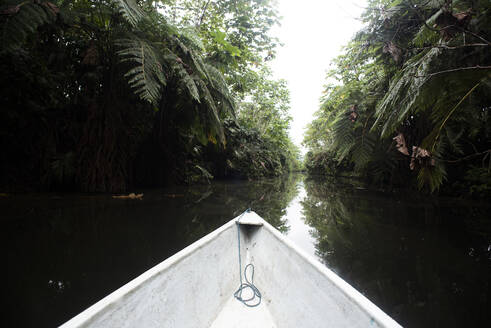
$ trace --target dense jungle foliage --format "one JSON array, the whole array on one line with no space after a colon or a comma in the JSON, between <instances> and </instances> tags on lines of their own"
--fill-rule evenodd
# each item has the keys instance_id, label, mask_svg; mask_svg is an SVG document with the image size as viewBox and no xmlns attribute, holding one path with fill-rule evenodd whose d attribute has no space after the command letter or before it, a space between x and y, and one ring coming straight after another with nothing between
<instances>
[{"instance_id":1,"label":"dense jungle foliage","mask_svg":"<svg viewBox=\"0 0 491 328\"><path fill-rule=\"evenodd\" d=\"M333 69L327 74L327 85L314 121L309 125L304 142L309 151L306 156L305 165L309 173L357 176L383 188L402 187L416 187L429 192L442 191L448 193L477 196L489 195L491 191L491 126L490 122L491 96L491 1L485 0L370 0L362 18L365 25L344 49L344 53L335 60Z\"/></svg>"},{"instance_id":2,"label":"dense jungle foliage","mask_svg":"<svg viewBox=\"0 0 491 328\"><path fill-rule=\"evenodd\" d=\"M266 0L216 1L192 0L141 1L135 0L1 0L0 5L1 46L0 55L1 74L0 145L3 151L0 166L0 187L4 190L61 189L120 192L134 186L156 186L171 183L206 181L215 176L249 178L282 174L297 165L298 151L288 137L289 117L289 95L284 81L273 80L267 64L274 56L278 41L270 35L270 29L279 22L274 1Z\"/></svg>"}]
</instances>

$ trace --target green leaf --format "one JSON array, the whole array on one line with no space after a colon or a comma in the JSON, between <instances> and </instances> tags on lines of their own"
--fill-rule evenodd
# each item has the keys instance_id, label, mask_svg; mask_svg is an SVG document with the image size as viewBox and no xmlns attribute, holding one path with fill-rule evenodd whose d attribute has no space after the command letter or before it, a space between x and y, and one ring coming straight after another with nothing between
<instances>
[{"instance_id":1,"label":"green leaf","mask_svg":"<svg viewBox=\"0 0 491 328\"><path fill-rule=\"evenodd\" d=\"M144 14L140 6L133 0L114 0L114 1L118 7L120 12L125 18L132 26L136 26L142 20L144 16Z\"/></svg>"},{"instance_id":2,"label":"green leaf","mask_svg":"<svg viewBox=\"0 0 491 328\"><path fill-rule=\"evenodd\" d=\"M122 39L118 39L115 43L119 49L117 52L121 62L128 62L136 65L128 70L125 74L129 85L140 98L150 103L157 104L161 96L161 87L166 83L161 64L156 53L154 48L145 40L133 36L132 38Z\"/></svg>"}]
</instances>

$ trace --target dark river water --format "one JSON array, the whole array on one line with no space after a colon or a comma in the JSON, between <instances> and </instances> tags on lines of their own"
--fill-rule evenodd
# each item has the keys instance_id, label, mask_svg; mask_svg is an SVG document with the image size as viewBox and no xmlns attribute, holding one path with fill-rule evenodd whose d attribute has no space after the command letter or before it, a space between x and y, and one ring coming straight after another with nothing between
<instances>
[{"instance_id":1,"label":"dark river water","mask_svg":"<svg viewBox=\"0 0 491 328\"><path fill-rule=\"evenodd\" d=\"M250 207L285 234L306 252L314 256L352 285L401 324L408 327L485 327L491 323L491 207L489 203L406 195L402 193L388 194L364 189L351 182L309 180L300 175L293 175L286 178L259 181L215 182L210 185L139 191L144 193L144 200L128 200L112 199L110 195L62 194L2 195L0 201L2 247L7 275L4 281L2 327L53 327L61 324L138 275L207 234Z\"/></svg>"}]
</instances>

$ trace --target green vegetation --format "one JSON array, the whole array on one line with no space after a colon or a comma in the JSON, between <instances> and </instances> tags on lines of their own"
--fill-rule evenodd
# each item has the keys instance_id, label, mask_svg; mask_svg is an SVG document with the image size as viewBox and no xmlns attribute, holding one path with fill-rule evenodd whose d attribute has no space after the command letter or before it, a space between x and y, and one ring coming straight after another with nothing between
<instances>
[{"instance_id":1,"label":"green vegetation","mask_svg":"<svg viewBox=\"0 0 491 328\"><path fill-rule=\"evenodd\" d=\"M443 0L428 1L424 0L371 0L362 18L366 25L345 48L344 53L335 60L333 69L328 73L325 91L315 119L309 126L304 142L309 150L306 156L305 166L311 174L318 173L362 177L372 184L387 187L415 187L431 192L439 190L468 195L489 195L491 188L491 145L489 117L491 86L491 20L491 5L489 1Z\"/></svg>"},{"instance_id":2,"label":"green vegetation","mask_svg":"<svg viewBox=\"0 0 491 328\"><path fill-rule=\"evenodd\" d=\"M278 20L272 1L256 0L238 1L193 1L75 0L33 1L5 0L0 7L1 48L0 52L2 108L0 112L0 143L3 153L0 165L0 187L6 190L33 189L68 189L90 191L123 191L132 186L154 186L177 182L207 181L215 176L225 177L238 176L247 178L278 175L286 172L296 165L298 152L289 139L288 93L284 82L273 80L267 69L267 62L274 57L277 41L268 34Z\"/></svg>"}]
</instances>

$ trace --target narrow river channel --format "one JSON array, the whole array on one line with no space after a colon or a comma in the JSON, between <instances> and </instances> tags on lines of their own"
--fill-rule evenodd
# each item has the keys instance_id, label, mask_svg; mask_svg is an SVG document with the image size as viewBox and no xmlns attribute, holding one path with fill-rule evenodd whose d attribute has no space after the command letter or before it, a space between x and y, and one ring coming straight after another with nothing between
<instances>
[{"instance_id":1,"label":"narrow river channel","mask_svg":"<svg viewBox=\"0 0 491 328\"><path fill-rule=\"evenodd\" d=\"M365 189L350 181L312 180L296 174L285 178L256 181L218 181L208 185L137 191L145 193L143 200L128 200L112 199L110 195L76 194L45 194L11 195L0 197L0 210L3 227L1 237L5 257L7 277L4 283L5 312L2 317L3 327L50 327L57 326L148 269L212 231L250 207L285 234L307 253L315 257L352 285L405 327L481 327L491 323L491 226L490 203L465 201L457 199L409 196L402 193L387 193Z\"/></svg>"}]
</instances>

